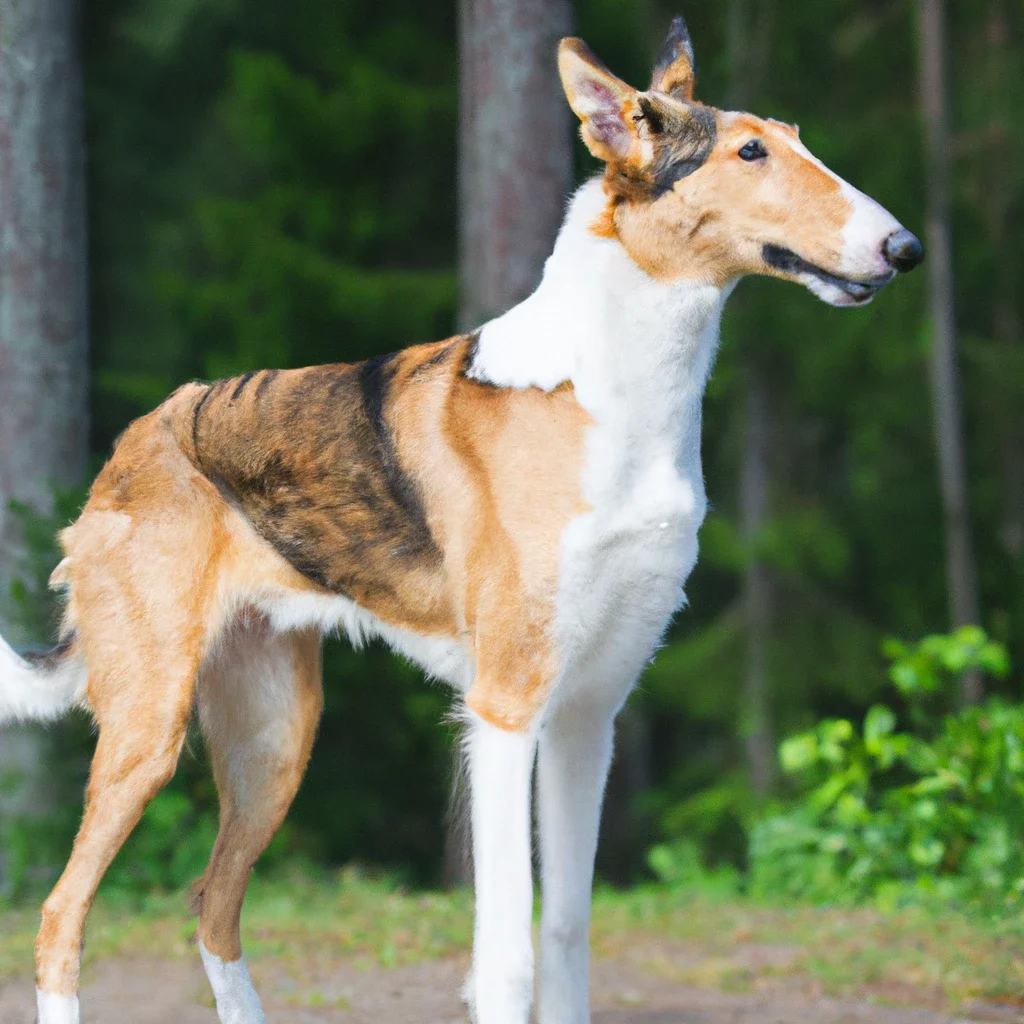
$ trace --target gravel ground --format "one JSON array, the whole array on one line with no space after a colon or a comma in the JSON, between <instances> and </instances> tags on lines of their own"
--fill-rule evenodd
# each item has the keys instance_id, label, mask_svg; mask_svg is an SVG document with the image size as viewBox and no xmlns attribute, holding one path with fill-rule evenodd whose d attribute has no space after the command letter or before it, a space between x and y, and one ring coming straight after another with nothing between
<instances>
[{"instance_id":1,"label":"gravel ground","mask_svg":"<svg viewBox=\"0 0 1024 1024\"><path fill-rule=\"evenodd\" d=\"M778 977L742 992L724 992L691 986L673 979L673 949L638 951L627 960L598 960L594 968L594 1024L856 1024L966 1024L970 1021L1020 1021L1019 1012L994 1006L972 1008L968 1016L952 1017L933 1009L886 1006L885 993L876 994L872 1001L844 1001L824 997L800 981ZM385 969L359 960L296 963L267 959L253 964L253 975L271 1023L312 1024L331 1021L355 1024L462 1024L465 1018L457 995L466 966L465 960L451 959ZM83 1024L216 1024L211 995L197 957L193 961L110 958L87 968L82 993ZM34 995L30 977L0 985L0 1024L32 1024ZM749 951L752 960L786 962L786 949L763 947Z\"/></svg>"}]
</instances>

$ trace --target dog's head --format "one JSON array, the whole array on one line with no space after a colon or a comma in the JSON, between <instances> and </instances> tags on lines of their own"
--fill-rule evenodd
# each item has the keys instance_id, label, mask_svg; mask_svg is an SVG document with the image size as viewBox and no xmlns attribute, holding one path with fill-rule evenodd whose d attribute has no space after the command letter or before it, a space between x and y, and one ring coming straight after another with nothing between
<instances>
[{"instance_id":1,"label":"dog's head","mask_svg":"<svg viewBox=\"0 0 1024 1024\"><path fill-rule=\"evenodd\" d=\"M920 241L879 204L838 177L807 150L794 126L748 114L718 110L694 100L695 68L691 40L682 18L675 19L647 91L634 89L607 70L580 39L566 38L559 47L559 68L568 100L581 122L581 135L590 152L607 164L603 185L609 202L592 230L618 239L638 265L659 279L686 279L722 285L748 274L765 274L798 281L827 303L838 306L865 304L898 273L915 268L925 256Z\"/></svg>"}]
</instances>

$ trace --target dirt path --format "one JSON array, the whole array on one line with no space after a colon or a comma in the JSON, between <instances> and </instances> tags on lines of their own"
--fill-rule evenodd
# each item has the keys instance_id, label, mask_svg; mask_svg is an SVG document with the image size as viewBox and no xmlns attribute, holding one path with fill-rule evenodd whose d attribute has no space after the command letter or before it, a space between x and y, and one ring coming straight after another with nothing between
<instances>
[{"instance_id":1,"label":"dirt path","mask_svg":"<svg viewBox=\"0 0 1024 1024\"><path fill-rule=\"evenodd\" d=\"M773 978L770 984L756 983L749 992L729 993L698 988L673 980L670 962L663 958L658 964L603 960L594 964L594 1024L862 1024L967 1024L972 1021L1021 1020L992 1007L958 1018L927 1009L894 1008L875 1001L839 1001L816 995L804 982ZM255 963L252 970L271 1022L297 1024L461 1024L465 1020L457 995L466 965L463 960L449 960L385 969L357 961L305 963L301 966L271 959ZM211 996L197 957L195 962L114 959L101 962L89 968L82 992L83 1024L215 1024ZM31 980L23 979L0 986L0 1024L32 1024L34 996Z\"/></svg>"}]
</instances>

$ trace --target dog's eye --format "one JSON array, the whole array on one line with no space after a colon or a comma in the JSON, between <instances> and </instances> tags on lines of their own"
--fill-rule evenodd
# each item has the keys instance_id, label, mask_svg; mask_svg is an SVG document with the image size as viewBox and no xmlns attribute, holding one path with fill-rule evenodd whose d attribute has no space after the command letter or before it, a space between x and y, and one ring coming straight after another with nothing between
<instances>
[{"instance_id":1,"label":"dog's eye","mask_svg":"<svg viewBox=\"0 0 1024 1024\"><path fill-rule=\"evenodd\" d=\"M754 139L745 144L739 152L739 157L746 161L754 161L766 158L768 154L762 142L758 139Z\"/></svg>"}]
</instances>

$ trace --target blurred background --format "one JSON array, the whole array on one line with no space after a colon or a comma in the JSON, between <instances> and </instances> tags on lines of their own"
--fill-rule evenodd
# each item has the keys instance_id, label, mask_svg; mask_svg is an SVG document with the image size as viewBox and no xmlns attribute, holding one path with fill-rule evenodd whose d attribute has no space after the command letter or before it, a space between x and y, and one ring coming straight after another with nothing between
<instances>
[{"instance_id":1,"label":"blurred background","mask_svg":"<svg viewBox=\"0 0 1024 1024\"><path fill-rule=\"evenodd\" d=\"M598 869L613 883L696 870L746 874L759 864L780 887L970 878L1004 897L1024 888L1018 836L1024 814L1019 665L1024 665L1024 299L1021 234L1024 211L1024 12L1017 1L861 0L675 0L390 0L85 0L3 0L0 21L0 567L4 630L24 645L47 642L55 620L44 582L57 557L52 534L71 519L119 431L185 381L272 367L360 359L476 325L524 296L537 281L572 186L598 170L577 140L554 71L557 37L579 33L619 76L644 87L673 13L685 14L697 49L699 99L797 123L809 148L925 239L930 263L859 310L832 310L790 283L745 280L726 309L720 358L707 395L703 452L711 507L686 609L622 716ZM445 830L455 730L444 722L449 696L377 645L359 653L334 640L325 648L326 712L306 781L267 863L373 864L416 884L443 885L461 874ZM49 882L71 843L93 736L85 720L0 735L0 891L10 898ZM198 736L111 874L109 885L176 888L201 872L215 831L216 800Z\"/></svg>"}]
</instances>

